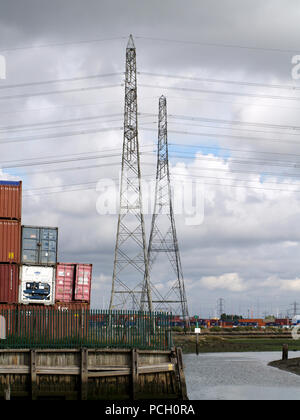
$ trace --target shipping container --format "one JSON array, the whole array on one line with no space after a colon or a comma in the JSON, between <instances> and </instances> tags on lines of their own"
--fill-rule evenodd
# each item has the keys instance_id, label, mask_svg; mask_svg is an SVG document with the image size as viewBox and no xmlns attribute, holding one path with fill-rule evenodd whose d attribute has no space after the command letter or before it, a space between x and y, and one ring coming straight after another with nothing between
<instances>
[{"instance_id":1,"label":"shipping container","mask_svg":"<svg viewBox=\"0 0 300 420\"><path fill-rule=\"evenodd\" d=\"M42 305L20 304L16 305L8 304L0 304L0 315L5 318L6 330L6 335L18 337L22 342L27 342L34 336L39 337L39 341L44 343L47 340L62 340L66 340L70 341L75 338L81 338L88 337L89 331L89 305L81 303L67 303L62 306L54 305L48 306Z\"/></svg>"},{"instance_id":2,"label":"shipping container","mask_svg":"<svg viewBox=\"0 0 300 420\"><path fill-rule=\"evenodd\" d=\"M10 311L14 310L15 311L29 311L40 309L41 311L46 310L48 311L52 309L62 311L62 312L73 311L90 310L90 304L86 302L58 302L53 305L47 307L42 304L36 304L4 303L0 303L0 312L5 310Z\"/></svg>"},{"instance_id":3,"label":"shipping container","mask_svg":"<svg viewBox=\"0 0 300 420\"><path fill-rule=\"evenodd\" d=\"M19 221L0 219L0 263L20 263L20 254L21 232L21 224Z\"/></svg>"},{"instance_id":4,"label":"shipping container","mask_svg":"<svg viewBox=\"0 0 300 420\"><path fill-rule=\"evenodd\" d=\"M54 308L58 310L63 312L74 311L81 311L90 310L90 303L88 302L56 302L54 306Z\"/></svg>"},{"instance_id":5,"label":"shipping container","mask_svg":"<svg viewBox=\"0 0 300 420\"><path fill-rule=\"evenodd\" d=\"M19 266L16 264L0 264L0 303L12 303L14 304L18 302L19 276Z\"/></svg>"},{"instance_id":6,"label":"shipping container","mask_svg":"<svg viewBox=\"0 0 300 420\"><path fill-rule=\"evenodd\" d=\"M74 300L77 301L83 301L90 302L91 287L92 277L92 264L77 264L76 266L75 285Z\"/></svg>"},{"instance_id":7,"label":"shipping container","mask_svg":"<svg viewBox=\"0 0 300 420\"><path fill-rule=\"evenodd\" d=\"M26 226L22 226L22 256L21 258L22 264L35 265L43 265L52 266L56 265L57 261L58 228Z\"/></svg>"},{"instance_id":8,"label":"shipping container","mask_svg":"<svg viewBox=\"0 0 300 420\"><path fill-rule=\"evenodd\" d=\"M55 274L56 270L52 267L38 266L27 266L23 265L20 269L19 303L26 304L32 304L34 303L48 305L53 305L55 301Z\"/></svg>"},{"instance_id":9,"label":"shipping container","mask_svg":"<svg viewBox=\"0 0 300 420\"><path fill-rule=\"evenodd\" d=\"M66 263L58 263L56 273L56 301L65 302L72 302L74 293L75 276L76 264Z\"/></svg>"},{"instance_id":10,"label":"shipping container","mask_svg":"<svg viewBox=\"0 0 300 420\"><path fill-rule=\"evenodd\" d=\"M17 182L13 181L0 181L0 219L10 219L21 220L22 208L22 181Z\"/></svg>"}]
</instances>

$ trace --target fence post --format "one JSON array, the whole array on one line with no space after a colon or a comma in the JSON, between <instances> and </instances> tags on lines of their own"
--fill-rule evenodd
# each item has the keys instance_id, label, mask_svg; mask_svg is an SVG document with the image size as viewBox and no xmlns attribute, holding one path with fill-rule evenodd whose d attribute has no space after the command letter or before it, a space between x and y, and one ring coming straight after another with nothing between
<instances>
[{"instance_id":1,"label":"fence post","mask_svg":"<svg viewBox=\"0 0 300 420\"><path fill-rule=\"evenodd\" d=\"M30 368L31 378L31 398L32 400L36 400L37 396L37 383L36 364L36 352L35 350L31 350L30 353L31 364Z\"/></svg>"},{"instance_id":2,"label":"fence post","mask_svg":"<svg viewBox=\"0 0 300 420\"><path fill-rule=\"evenodd\" d=\"M81 400L87 400L88 396L88 349L86 348L82 348L81 351Z\"/></svg>"},{"instance_id":3,"label":"fence post","mask_svg":"<svg viewBox=\"0 0 300 420\"><path fill-rule=\"evenodd\" d=\"M286 344L284 344L282 350L282 359L283 361L288 360L288 345Z\"/></svg>"},{"instance_id":4,"label":"fence post","mask_svg":"<svg viewBox=\"0 0 300 420\"><path fill-rule=\"evenodd\" d=\"M136 349L132 349L131 355L132 357L132 383L131 396L133 400L135 400L137 395L138 389L138 369L139 357L138 350Z\"/></svg>"}]
</instances>

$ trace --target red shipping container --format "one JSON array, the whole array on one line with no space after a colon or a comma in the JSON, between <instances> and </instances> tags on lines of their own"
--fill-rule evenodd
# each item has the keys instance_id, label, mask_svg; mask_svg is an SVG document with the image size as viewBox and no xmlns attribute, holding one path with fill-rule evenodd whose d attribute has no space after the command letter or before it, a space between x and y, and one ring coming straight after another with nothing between
<instances>
[{"instance_id":1,"label":"red shipping container","mask_svg":"<svg viewBox=\"0 0 300 420\"><path fill-rule=\"evenodd\" d=\"M92 264L77 264L76 267L75 286L75 290L74 297L75 301L81 301L90 302L91 287L92 275Z\"/></svg>"},{"instance_id":2,"label":"red shipping container","mask_svg":"<svg viewBox=\"0 0 300 420\"><path fill-rule=\"evenodd\" d=\"M12 220L4 220L0 219L0 263L20 263L21 234L21 222Z\"/></svg>"},{"instance_id":3,"label":"red shipping container","mask_svg":"<svg viewBox=\"0 0 300 420\"><path fill-rule=\"evenodd\" d=\"M0 181L0 218L21 220L22 206L22 181L17 182L11 181Z\"/></svg>"},{"instance_id":4,"label":"red shipping container","mask_svg":"<svg viewBox=\"0 0 300 420\"><path fill-rule=\"evenodd\" d=\"M53 308L61 312L77 311L81 312L90 310L90 303L88 302L56 302Z\"/></svg>"},{"instance_id":5,"label":"red shipping container","mask_svg":"<svg viewBox=\"0 0 300 420\"><path fill-rule=\"evenodd\" d=\"M56 276L56 301L63 302L72 302L74 293L75 269L76 265L68 263L60 263L57 265Z\"/></svg>"},{"instance_id":6,"label":"red shipping container","mask_svg":"<svg viewBox=\"0 0 300 420\"><path fill-rule=\"evenodd\" d=\"M18 302L19 277L19 266L15 264L0 264L0 303L13 303L13 304Z\"/></svg>"}]
</instances>

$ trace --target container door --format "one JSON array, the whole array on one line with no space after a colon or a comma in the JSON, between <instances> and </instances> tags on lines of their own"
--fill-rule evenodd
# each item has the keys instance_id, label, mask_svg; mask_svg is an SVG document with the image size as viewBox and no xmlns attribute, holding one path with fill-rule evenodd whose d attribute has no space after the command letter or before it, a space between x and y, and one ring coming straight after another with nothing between
<instances>
[{"instance_id":1,"label":"container door","mask_svg":"<svg viewBox=\"0 0 300 420\"><path fill-rule=\"evenodd\" d=\"M39 260L39 228L23 227L22 232L22 263L27 264L38 264Z\"/></svg>"},{"instance_id":2,"label":"container door","mask_svg":"<svg viewBox=\"0 0 300 420\"><path fill-rule=\"evenodd\" d=\"M41 245L40 250L40 263L43 264L50 265L54 265L56 264L57 254L57 230L55 229L42 228L40 234L40 241Z\"/></svg>"},{"instance_id":3,"label":"container door","mask_svg":"<svg viewBox=\"0 0 300 420\"><path fill-rule=\"evenodd\" d=\"M81 301L90 302L90 297L92 270L92 266L88 264L78 264L76 268L76 272L75 295L75 301Z\"/></svg>"},{"instance_id":4,"label":"container door","mask_svg":"<svg viewBox=\"0 0 300 420\"><path fill-rule=\"evenodd\" d=\"M73 298L74 282L75 265L67 264L58 264L56 274L56 300L62 302L71 302Z\"/></svg>"}]
</instances>

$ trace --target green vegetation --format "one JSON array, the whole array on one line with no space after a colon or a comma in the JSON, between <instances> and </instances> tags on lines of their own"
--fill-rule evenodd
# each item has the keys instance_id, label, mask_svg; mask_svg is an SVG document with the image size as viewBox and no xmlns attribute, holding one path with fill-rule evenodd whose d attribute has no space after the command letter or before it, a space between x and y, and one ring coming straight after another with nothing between
<instances>
[{"instance_id":1,"label":"green vegetation","mask_svg":"<svg viewBox=\"0 0 300 420\"><path fill-rule=\"evenodd\" d=\"M224 313L221 316L221 320L225 322L237 322L241 319L243 319L243 317L238 315L231 315Z\"/></svg>"},{"instance_id":2,"label":"green vegetation","mask_svg":"<svg viewBox=\"0 0 300 420\"><path fill-rule=\"evenodd\" d=\"M245 352L268 351L281 351L283 344L288 344L290 351L300 351L300 340L296 341L289 336L285 338L265 337L264 338L263 333L261 337L254 336L254 337L249 336L243 337L239 336L233 337L232 336L228 337L220 335L218 336L211 336L207 335L199 337L199 352L203 353L214 352ZM195 335L174 334L173 337L174 345L181 347L184 353L195 353L196 347L196 339Z\"/></svg>"}]
</instances>

